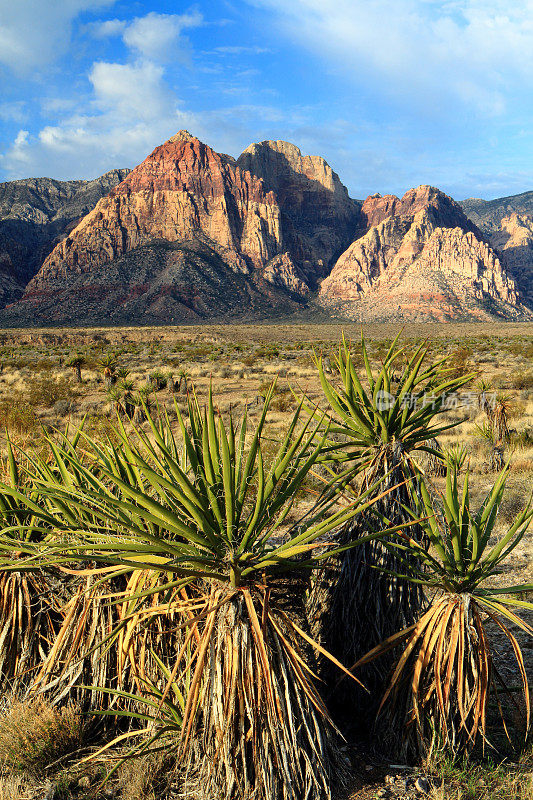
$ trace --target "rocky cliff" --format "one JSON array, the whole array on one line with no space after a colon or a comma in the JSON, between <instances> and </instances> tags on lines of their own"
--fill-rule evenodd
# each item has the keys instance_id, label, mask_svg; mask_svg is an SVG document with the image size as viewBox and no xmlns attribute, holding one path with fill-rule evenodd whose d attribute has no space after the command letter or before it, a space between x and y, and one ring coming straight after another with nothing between
<instances>
[{"instance_id":1,"label":"rocky cliff","mask_svg":"<svg viewBox=\"0 0 533 800\"><path fill-rule=\"evenodd\" d=\"M520 302L515 282L508 274L494 250L454 201L434 187L421 186L408 192L401 198L376 195L370 197L362 204L361 215L367 227L366 232L355 240L337 261L330 274L321 284L319 298L321 305L332 313L359 320L432 320L487 319L493 316L512 317L529 313Z\"/></svg>"},{"instance_id":2,"label":"rocky cliff","mask_svg":"<svg viewBox=\"0 0 533 800\"><path fill-rule=\"evenodd\" d=\"M284 235L284 245L292 260L311 288L316 289L317 280L329 274L334 261L353 239L356 230L360 225L360 204L350 198L346 188L335 173L323 158L316 156L303 156L299 148L288 142L267 140L250 146L238 157L237 164L261 178L266 189L273 192L279 204Z\"/></svg>"},{"instance_id":3,"label":"rocky cliff","mask_svg":"<svg viewBox=\"0 0 533 800\"><path fill-rule=\"evenodd\" d=\"M0 184L0 305L11 302L22 294L24 288L61 237L66 235L71 227L89 212L101 198L127 176L129 169L111 171L92 181L59 181L47 178L25 179Z\"/></svg>"},{"instance_id":4,"label":"rocky cliff","mask_svg":"<svg viewBox=\"0 0 533 800\"><path fill-rule=\"evenodd\" d=\"M311 289L316 288L318 279L328 272L335 255L351 241L360 210L324 159L304 156L294 146L279 142L251 146L238 160L218 153L183 130L156 149L101 200L55 248L27 287L23 300L2 313L4 324L45 316L59 323L76 307L78 319L94 320L98 317L134 321L137 313L141 320L205 318L284 314L306 307ZM175 314L169 318L169 308L174 302ZM89 296L97 299L88 308Z\"/></svg>"},{"instance_id":5,"label":"rocky cliff","mask_svg":"<svg viewBox=\"0 0 533 800\"><path fill-rule=\"evenodd\" d=\"M467 216L486 234L490 236L496 231L500 229L504 219L514 213L520 215L533 217L533 190L520 194L486 201L478 198L470 198L459 203Z\"/></svg>"},{"instance_id":6,"label":"rocky cliff","mask_svg":"<svg viewBox=\"0 0 533 800\"><path fill-rule=\"evenodd\" d=\"M481 230L454 200L432 186L410 189L403 197L372 195L362 204L351 199L336 173L321 157L303 155L297 147L284 141L266 141L249 146L237 159L218 153L184 130L154 149L130 174L116 171L95 182L20 181L5 185L0 200L5 245L0 260L3 269L4 303L20 295L22 283L28 281L23 297L0 311L0 325L91 323L160 323L204 320L286 318L292 315L372 320L449 320L532 317L532 224L528 215L511 214L501 218L497 230ZM55 236L55 248L39 239L41 229ZM21 235L5 237L14 223ZM30 226L24 239L21 224ZM43 265L34 276L40 257Z\"/></svg>"}]
</instances>

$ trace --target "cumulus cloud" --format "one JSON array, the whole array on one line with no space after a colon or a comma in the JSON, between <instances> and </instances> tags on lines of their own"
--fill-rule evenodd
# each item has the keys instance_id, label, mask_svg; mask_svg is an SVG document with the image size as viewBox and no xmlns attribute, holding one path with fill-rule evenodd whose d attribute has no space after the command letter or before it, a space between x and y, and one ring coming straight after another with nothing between
<instances>
[{"instance_id":1,"label":"cumulus cloud","mask_svg":"<svg viewBox=\"0 0 533 800\"><path fill-rule=\"evenodd\" d=\"M43 7L43 0L0 0L0 62L19 74L25 74L36 68L42 67L52 62L69 49L72 22L82 11L95 10L112 5L117 0L54 0Z\"/></svg>"},{"instance_id":2,"label":"cumulus cloud","mask_svg":"<svg viewBox=\"0 0 533 800\"><path fill-rule=\"evenodd\" d=\"M134 19L132 23L127 26L123 35L123 40L128 47L145 58L160 62L183 59L187 51L187 42L181 35L182 31L187 28L196 27L202 24L202 15L198 12L193 12L180 15L162 14L152 12L144 16Z\"/></svg>"},{"instance_id":3,"label":"cumulus cloud","mask_svg":"<svg viewBox=\"0 0 533 800\"><path fill-rule=\"evenodd\" d=\"M163 68L150 62L138 62L131 64L95 62L88 77L92 86L91 113L87 113L86 107L65 117L57 124L46 125L33 137L25 129L19 132L12 144L0 158L0 164L8 174L18 177L22 172L26 175L41 174L45 163L47 175L60 178L96 176L111 168L136 165L156 146L181 128L196 126L195 116L182 109L178 99L165 83Z\"/></svg>"},{"instance_id":4,"label":"cumulus cloud","mask_svg":"<svg viewBox=\"0 0 533 800\"><path fill-rule=\"evenodd\" d=\"M381 93L422 105L431 113L431 101L438 108L444 101L448 111L450 102L458 101L483 114L496 115L506 111L506 98L519 82L526 81L529 86L533 80L533 0L517 0L512 4L502 0L396 0L395 4L387 0L321 0L249 0L253 5L271 8L278 14L289 36L302 42L316 54L327 58L342 72L379 89Z\"/></svg>"},{"instance_id":5,"label":"cumulus cloud","mask_svg":"<svg viewBox=\"0 0 533 800\"><path fill-rule=\"evenodd\" d=\"M129 51L126 63L98 60L91 65L87 74L90 91L77 97L45 98L42 102L42 110L59 118L52 124L48 124L35 134L21 129L0 159L0 165L9 176L42 174L44 163L48 174L56 177L93 176L118 166L132 166L141 161L154 146L184 127L197 127L196 117L183 109L181 102L167 80L164 64L169 60L182 60L188 48L182 30L202 24L202 17L197 11L179 15L150 13L127 22L117 19L103 21L86 26L85 31L97 38L121 36ZM115 0L96 0L91 3L80 0L57 0L63 12L62 20L67 26L78 10L111 3ZM15 108L0 106L0 116L14 113ZM24 45L30 47L29 37Z\"/></svg>"},{"instance_id":6,"label":"cumulus cloud","mask_svg":"<svg viewBox=\"0 0 533 800\"><path fill-rule=\"evenodd\" d=\"M140 57L162 63L173 61L182 61L188 56L190 48L187 38L182 35L183 30L200 26L203 22L203 16L196 10L182 14L166 14L151 12L141 17L137 17L130 21L115 19L92 23L87 27L94 37L101 39L121 36L126 45L136 57Z\"/></svg>"},{"instance_id":7,"label":"cumulus cloud","mask_svg":"<svg viewBox=\"0 0 533 800\"><path fill-rule=\"evenodd\" d=\"M122 35L127 26L127 22L119 19L109 19L111 20L100 21L89 24L87 28L95 38L102 39Z\"/></svg>"}]
</instances>

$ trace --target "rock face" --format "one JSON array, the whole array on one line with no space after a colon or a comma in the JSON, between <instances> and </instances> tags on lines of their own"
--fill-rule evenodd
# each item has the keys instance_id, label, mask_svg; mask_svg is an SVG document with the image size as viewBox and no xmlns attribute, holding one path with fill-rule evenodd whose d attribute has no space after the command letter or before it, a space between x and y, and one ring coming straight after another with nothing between
<instances>
[{"instance_id":1,"label":"rock face","mask_svg":"<svg viewBox=\"0 0 533 800\"><path fill-rule=\"evenodd\" d=\"M181 131L156 149L119 184L97 203L47 257L37 275L29 283L22 301L3 311L1 321L7 324L44 317L58 323L67 319L75 306L77 320L95 321L99 313L105 319L155 321L264 316L291 313L306 306L311 287L328 271L335 252L349 244L360 209L323 159L304 156L294 146L278 142L252 146L237 160L217 153L186 131ZM271 153L283 157L283 166L272 160ZM257 152L264 154L254 173Z\"/></svg>"},{"instance_id":2,"label":"rock face","mask_svg":"<svg viewBox=\"0 0 533 800\"><path fill-rule=\"evenodd\" d=\"M111 171L97 179L89 181L61 181L45 178L19 180L0 184L0 304L11 302L22 294L24 287L35 274L46 257L60 238L68 233L69 229L94 207L98 200L127 176L129 169Z\"/></svg>"},{"instance_id":3,"label":"rock face","mask_svg":"<svg viewBox=\"0 0 533 800\"><path fill-rule=\"evenodd\" d=\"M321 157L303 155L297 147L284 141L266 141L249 146L237 159L216 152L186 131L181 131L153 151L133 172L115 171L93 182L21 181L0 185L0 290L7 305L0 313L1 325L178 323L205 320L256 320L268 318L324 318L326 314L354 320L449 320L533 317L531 254L533 238L532 218L517 213L501 217L497 229L484 234L455 201L430 185L409 190L403 197L372 195L362 204L351 199L336 174ZM479 214L484 201L470 201L470 214Z\"/></svg>"},{"instance_id":4,"label":"rock face","mask_svg":"<svg viewBox=\"0 0 533 800\"><path fill-rule=\"evenodd\" d=\"M470 198L459 203L467 216L487 235L491 235L500 228L504 219L514 213L523 216L533 217L533 190L518 195L510 196L487 201L476 198Z\"/></svg>"},{"instance_id":5,"label":"rock face","mask_svg":"<svg viewBox=\"0 0 533 800\"><path fill-rule=\"evenodd\" d=\"M400 199L393 196L372 195L362 204L361 215L368 229L363 235L356 239L337 261L331 273L321 284L318 301L331 312L356 320L432 320L487 319L495 315L511 317L528 312L520 304L515 283L505 270L495 252L452 199L433 187L421 186L408 192Z\"/></svg>"},{"instance_id":6,"label":"rock face","mask_svg":"<svg viewBox=\"0 0 533 800\"><path fill-rule=\"evenodd\" d=\"M528 306L533 308L533 192L526 192L521 194L488 201L473 199L462 201L461 205L465 212L483 231L498 254L502 262L515 281L523 299Z\"/></svg>"},{"instance_id":7,"label":"rock face","mask_svg":"<svg viewBox=\"0 0 533 800\"><path fill-rule=\"evenodd\" d=\"M88 272L156 239L171 242L192 239L200 232L220 248L232 269L245 273L264 264L281 251L281 233L279 208L272 194L264 191L262 182L184 131L159 146L93 209L45 261L39 273L28 288L29 292L41 289L52 280L69 272Z\"/></svg>"},{"instance_id":8,"label":"rock face","mask_svg":"<svg viewBox=\"0 0 533 800\"><path fill-rule=\"evenodd\" d=\"M493 232L490 238L493 246L499 254L508 271L513 277L526 303L533 307L533 216L520 215L515 212L501 220L500 227Z\"/></svg>"},{"instance_id":9,"label":"rock face","mask_svg":"<svg viewBox=\"0 0 533 800\"><path fill-rule=\"evenodd\" d=\"M265 189L272 191L280 206L285 248L311 288L316 289L318 279L328 275L335 258L350 244L360 221L360 205L349 197L346 188L335 173L323 158L316 156L303 156L299 148L289 142L269 140L250 145L239 157L236 163L242 168L262 178Z\"/></svg>"}]
</instances>

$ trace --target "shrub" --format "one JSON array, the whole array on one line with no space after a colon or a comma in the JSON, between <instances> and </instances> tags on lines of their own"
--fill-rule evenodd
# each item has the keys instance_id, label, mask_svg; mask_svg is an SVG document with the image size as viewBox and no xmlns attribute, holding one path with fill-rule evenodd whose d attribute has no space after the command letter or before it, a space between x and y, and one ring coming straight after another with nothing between
<instances>
[{"instance_id":1,"label":"shrub","mask_svg":"<svg viewBox=\"0 0 533 800\"><path fill-rule=\"evenodd\" d=\"M71 704L59 709L52 706L43 700L36 700L27 702L15 702L7 715L3 719L0 728L0 760L15 772L32 774L38 776L47 765L66 754L75 750L80 746L83 729L82 717L79 708Z\"/></svg>"},{"instance_id":2,"label":"shrub","mask_svg":"<svg viewBox=\"0 0 533 800\"><path fill-rule=\"evenodd\" d=\"M48 375L42 375L28 382L26 390L24 393L25 398L31 407L39 407L50 408L55 405L58 401L63 400L72 399L73 393L70 383L66 379L62 377L55 379Z\"/></svg>"},{"instance_id":3,"label":"shrub","mask_svg":"<svg viewBox=\"0 0 533 800\"><path fill-rule=\"evenodd\" d=\"M529 389L533 388L533 375L532 371L527 373L517 373L509 379L509 383L511 388L522 389Z\"/></svg>"},{"instance_id":4,"label":"shrub","mask_svg":"<svg viewBox=\"0 0 533 800\"><path fill-rule=\"evenodd\" d=\"M31 405L25 402L13 402L5 400L0 402L0 427L7 430L12 433L16 433L20 435L29 434L33 434L37 429L38 425L35 412Z\"/></svg>"}]
</instances>

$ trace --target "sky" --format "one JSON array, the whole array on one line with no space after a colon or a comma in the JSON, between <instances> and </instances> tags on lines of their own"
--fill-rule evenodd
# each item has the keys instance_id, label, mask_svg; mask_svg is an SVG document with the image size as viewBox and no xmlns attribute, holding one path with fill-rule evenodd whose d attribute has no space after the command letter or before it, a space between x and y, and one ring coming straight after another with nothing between
<instances>
[{"instance_id":1,"label":"sky","mask_svg":"<svg viewBox=\"0 0 533 800\"><path fill-rule=\"evenodd\" d=\"M135 166L159 144L184 127L218 151L236 156L253 141L283 139L297 144L304 153L324 156L356 199L378 192L401 194L414 185L433 184L457 199L473 196L487 199L533 190L533 0L351 0L200 0L196 2L87 0L0 0L0 181L43 176L65 179L97 177L110 169Z\"/></svg>"}]
</instances>

